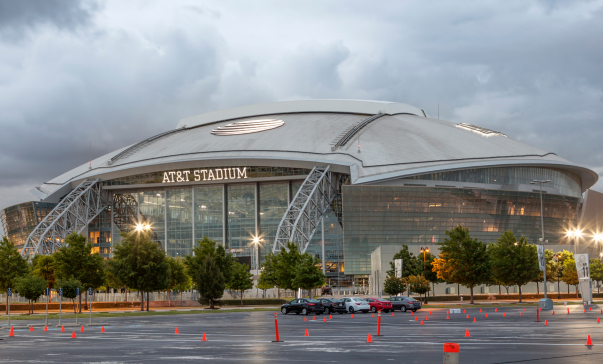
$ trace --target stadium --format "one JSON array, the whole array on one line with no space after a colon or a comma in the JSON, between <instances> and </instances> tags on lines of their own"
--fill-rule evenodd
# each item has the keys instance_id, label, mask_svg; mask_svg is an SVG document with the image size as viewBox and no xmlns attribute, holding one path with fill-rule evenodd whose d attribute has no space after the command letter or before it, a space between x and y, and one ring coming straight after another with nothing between
<instances>
[{"instance_id":1,"label":"stadium","mask_svg":"<svg viewBox=\"0 0 603 364\"><path fill-rule=\"evenodd\" d=\"M121 230L146 229L171 257L189 255L195 241L207 237L224 245L228 251L257 270L265 254L280 250L288 240L321 259L330 284L344 286L366 286L371 272L371 254L379 247L395 247L407 244L416 255L425 247L437 254L436 243L445 239L445 231L460 224L469 228L473 237L487 243L495 242L502 232L510 230L535 244L541 236L541 197L545 237L551 245L578 245L599 256L601 195L588 189L598 181L597 173L560 157L510 138L502 133L474 125L430 118L422 109L402 103L353 100L302 100L252 105L210 112L180 120L176 128L92 160L30 190L39 200L4 208L0 213L5 234L17 245L23 255L48 254L59 248L65 236L74 230L88 236L98 253L110 258L113 245L119 243ZM541 189L533 180L545 181Z\"/></svg>"}]
</instances>

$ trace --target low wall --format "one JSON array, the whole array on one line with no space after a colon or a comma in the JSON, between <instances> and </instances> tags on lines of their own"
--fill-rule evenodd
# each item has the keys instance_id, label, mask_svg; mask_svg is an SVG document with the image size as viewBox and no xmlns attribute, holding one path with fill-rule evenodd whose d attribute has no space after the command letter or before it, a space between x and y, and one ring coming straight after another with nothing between
<instances>
[{"instance_id":1,"label":"low wall","mask_svg":"<svg viewBox=\"0 0 603 364\"><path fill-rule=\"evenodd\" d=\"M504 294L500 295L496 294L474 294L474 300L486 301L489 300L519 300L519 294ZM430 296L427 297L427 301L441 302L450 301L460 301L462 296L463 301L470 301L471 296L466 294L461 295ZM544 294L534 294L530 293L526 294L522 293L522 299L539 299L544 298ZM575 293L562 293L560 295L561 299L580 299L580 295L577 297ZM557 293L549 293L547 298L557 299L558 295ZM603 298L603 293L593 293L593 298ZM412 298L419 299L420 297L414 294Z\"/></svg>"}]
</instances>

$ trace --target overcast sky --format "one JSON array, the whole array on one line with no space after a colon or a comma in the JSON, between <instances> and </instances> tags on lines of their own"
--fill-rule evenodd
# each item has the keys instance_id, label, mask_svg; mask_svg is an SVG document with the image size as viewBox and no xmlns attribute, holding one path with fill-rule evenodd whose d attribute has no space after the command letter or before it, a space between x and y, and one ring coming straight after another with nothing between
<instances>
[{"instance_id":1,"label":"overcast sky","mask_svg":"<svg viewBox=\"0 0 603 364\"><path fill-rule=\"evenodd\" d=\"M28 190L89 160L90 141L93 158L175 127L180 118L217 109L262 102L314 98L370 99L403 102L425 109L430 116L437 116L439 102L440 118L457 122L466 122L500 131L511 137L551 152L603 174L603 1L538 1L326 1L128 1L0 0L0 208L37 199ZM594 187L603 192L603 180Z\"/></svg>"}]
</instances>

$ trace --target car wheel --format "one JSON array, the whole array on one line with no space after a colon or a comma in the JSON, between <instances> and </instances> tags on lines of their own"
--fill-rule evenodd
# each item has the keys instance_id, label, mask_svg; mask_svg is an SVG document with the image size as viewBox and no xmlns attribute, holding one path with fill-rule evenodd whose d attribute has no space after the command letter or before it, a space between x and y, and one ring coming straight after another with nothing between
<instances>
[{"instance_id":1,"label":"car wheel","mask_svg":"<svg viewBox=\"0 0 603 364\"><path fill-rule=\"evenodd\" d=\"M287 308L282 308L281 312L286 315L288 313Z\"/></svg>"},{"instance_id":2,"label":"car wheel","mask_svg":"<svg viewBox=\"0 0 603 364\"><path fill-rule=\"evenodd\" d=\"M402 305L404 306L401 306L401 312L406 312L407 310L406 306Z\"/></svg>"},{"instance_id":3,"label":"car wheel","mask_svg":"<svg viewBox=\"0 0 603 364\"><path fill-rule=\"evenodd\" d=\"M329 308L326 308L324 309L324 313L325 315L329 314L330 310L329 312Z\"/></svg>"},{"instance_id":4,"label":"car wheel","mask_svg":"<svg viewBox=\"0 0 603 364\"><path fill-rule=\"evenodd\" d=\"M375 306L374 305L372 308L371 306L371 310L374 314L377 310Z\"/></svg>"},{"instance_id":5,"label":"car wheel","mask_svg":"<svg viewBox=\"0 0 603 364\"><path fill-rule=\"evenodd\" d=\"M353 314L354 312L354 308L353 307L349 307L349 313Z\"/></svg>"},{"instance_id":6,"label":"car wheel","mask_svg":"<svg viewBox=\"0 0 603 364\"><path fill-rule=\"evenodd\" d=\"M303 308L301 312L302 315L307 315L308 313L307 309L305 308Z\"/></svg>"}]
</instances>

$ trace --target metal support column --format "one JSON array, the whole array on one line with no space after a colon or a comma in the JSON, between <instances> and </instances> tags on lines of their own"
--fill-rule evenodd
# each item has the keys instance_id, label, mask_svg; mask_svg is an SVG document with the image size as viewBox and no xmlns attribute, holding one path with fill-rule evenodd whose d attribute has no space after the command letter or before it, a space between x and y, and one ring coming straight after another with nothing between
<instances>
[{"instance_id":1,"label":"metal support column","mask_svg":"<svg viewBox=\"0 0 603 364\"><path fill-rule=\"evenodd\" d=\"M323 274L326 274L326 269L325 264L326 260L325 255L325 223L324 214L323 214L321 222L322 228L322 268Z\"/></svg>"}]
</instances>

